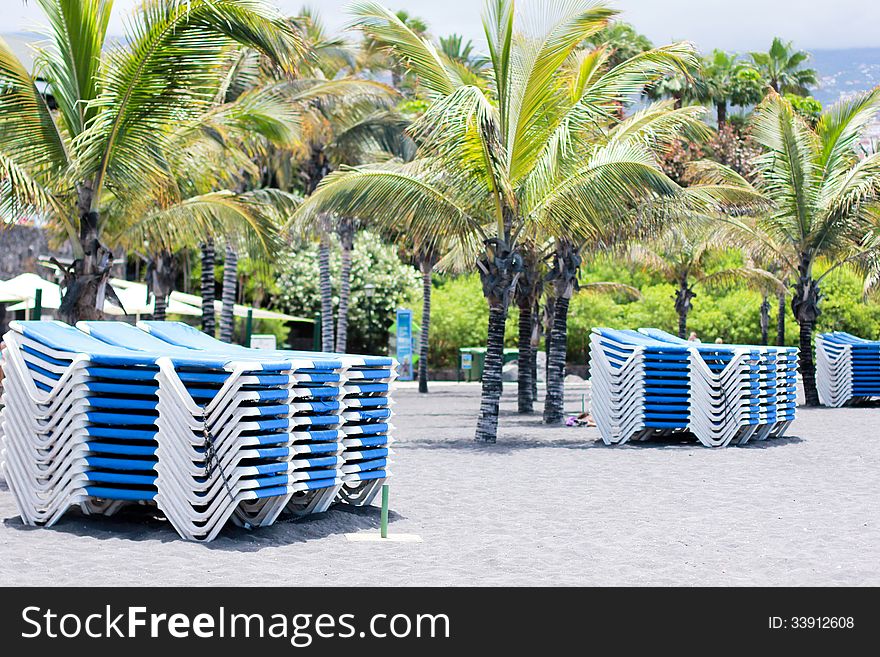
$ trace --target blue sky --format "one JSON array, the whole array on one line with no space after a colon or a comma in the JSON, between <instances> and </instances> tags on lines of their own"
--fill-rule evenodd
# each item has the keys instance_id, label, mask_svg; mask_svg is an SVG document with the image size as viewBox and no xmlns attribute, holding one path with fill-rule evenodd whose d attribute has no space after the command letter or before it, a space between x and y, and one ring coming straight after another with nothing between
<instances>
[{"instance_id":1,"label":"blue sky","mask_svg":"<svg viewBox=\"0 0 880 657\"><path fill-rule=\"evenodd\" d=\"M875 0L835 0L830 3L816 0L611 0L611 5L623 11L623 18L633 23L656 43L682 39L694 40L703 50L718 47L730 50L764 49L776 34L794 40L799 47L810 49L858 47L880 47L880 4ZM456 32L477 40L482 36L479 18L482 0L387 0L387 6L396 9L402 8L428 20L432 33L440 35ZM21 0L0 0L3 13L0 32L22 31L32 27L41 17L38 5L32 0L26 4ZM284 11L294 13L305 4L318 8L328 27L337 30L347 21L345 9L350 0L275 0ZM137 0L116 0L110 29L113 34L124 34L123 17L137 4ZM520 0L523 7L532 4L527 0Z\"/></svg>"}]
</instances>

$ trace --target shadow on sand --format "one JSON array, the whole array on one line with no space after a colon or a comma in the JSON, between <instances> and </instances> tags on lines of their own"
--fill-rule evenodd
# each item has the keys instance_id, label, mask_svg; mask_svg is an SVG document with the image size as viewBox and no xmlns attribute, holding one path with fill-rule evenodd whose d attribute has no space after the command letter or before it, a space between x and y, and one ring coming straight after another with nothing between
<instances>
[{"instance_id":1,"label":"shadow on sand","mask_svg":"<svg viewBox=\"0 0 880 657\"><path fill-rule=\"evenodd\" d=\"M693 435L687 434L657 438L642 442L632 441L622 445L608 446L592 434L581 438L549 438L543 439L519 435L505 435L499 436L498 442L493 444L480 443L472 439L452 439L444 440L420 439L401 441L395 444L398 450L412 448L435 450L458 450L466 452L488 452L502 454L531 449L568 449L572 450L595 449L622 450L708 450ZM744 449L767 449L787 446L804 442L801 438L794 436L786 436L762 441L752 441L743 446L735 446ZM572 432L579 431L573 427Z\"/></svg>"},{"instance_id":2,"label":"shadow on sand","mask_svg":"<svg viewBox=\"0 0 880 657\"><path fill-rule=\"evenodd\" d=\"M374 506L360 507L337 505L325 513L300 518L280 519L272 526L248 530L229 524L213 542L199 544L201 548L233 552L257 552L265 548L279 547L340 534L379 529L380 523L380 509ZM36 527L25 525L19 516L3 519L4 526L20 531L50 531L99 540L170 542L193 545L181 538L156 508L141 506L121 510L113 516L86 516L77 509L73 509L52 527ZM405 516L389 510L389 523L404 520Z\"/></svg>"}]
</instances>

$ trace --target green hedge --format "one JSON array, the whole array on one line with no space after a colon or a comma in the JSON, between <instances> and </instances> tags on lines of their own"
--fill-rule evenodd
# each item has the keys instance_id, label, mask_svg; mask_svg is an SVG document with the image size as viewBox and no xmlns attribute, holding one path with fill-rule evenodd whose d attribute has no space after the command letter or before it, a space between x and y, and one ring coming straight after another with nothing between
<instances>
[{"instance_id":1,"label":"green hedge","mask_svg":"<svg viewBox=\"0 0 880 657\"><path fill-rule=\"evenodd\" d=\"M585 363L590 332L593 327L625 328L656 327L675 333L678 322L673 303L674 291L672 286L654 281L651 276L642 272L631 272L615 265L597 265L585 270L582 280L616 280L640 287L642 299L631 300L620 294L581 291L571 300L568 330L568 359L570 363ZM453 278L437 277L433 294L431 342L432 366L437 367L455 367L459 347L484 346L489 312L476 274ZM760 293L746 289L732 289L728 291L708 291L698 285L688 325L705 342L714 342L717 337L731 343L754 344L760 342ZM863 300L860 279L854 272L841 269L823 281L822 313L818 326L819 331L842 330L870 338L880 338L880 303ZM786 319L786 343L797 346L798 328L789 308ZM506 345L516 347L517 311L513 308L506 329ZM771 298L769 335L771 342L776 340L777 299Z\"/></svg>"}]
</instances>

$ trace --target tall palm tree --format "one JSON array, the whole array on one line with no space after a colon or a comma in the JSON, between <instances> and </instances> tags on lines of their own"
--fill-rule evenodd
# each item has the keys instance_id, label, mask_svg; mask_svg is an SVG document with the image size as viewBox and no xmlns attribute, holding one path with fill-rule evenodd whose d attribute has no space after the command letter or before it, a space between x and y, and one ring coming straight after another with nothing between
<instances>
[{"instance_id":1,"label":"tall palm tree","mask_svg":"<svg viewBox=\"0 0 880 657\"><path fill-rule=\"evenodd\" d=\"M880 197L880 153L861 156L857 148L868 127L880 111L880 88L838 103L824 112L815 129L806 124L784 98L772 91L757 109L752 120L751 133L766 152L754 161L757 172L755 188L773 202L772 210L758 222L760 230L773 238L765 245L794 276L792 311L799 326L800 365L807 405L819 405L812 348L813 332L821 310L821 283L827 275L846 263L857 264L876 255L877 202ZM813 272L818 259L828 262L828 269L820 276ZM740 226L760 237L760 233L747 226Z\"/></svg>"},{"instance_id":2,"label":"tall palm tree","mask_svg":"<svg viewBox=\"0 0 880 657\"><path fill-rule=\"evenodd\" d=\"M709 100L715 105L717 124L719 128L727 122L728 103L730 103L737 74L742 66L737 55L716 49L704 63L703 68L703 75Z\"/></svg>"},{"instance_id":3,"label":"tall palm tree","mask_svg":"<svg viewBox=\"0 0 880 657\"><path fill-rule=\"evenodd\" d=\"M105 38L112 0L39 0L50 26L48 45L39 52L37 62L41 76L51 85L58 112L50 112L31 75L3 41L0 45L0 144L0 201L7 211L19 212L24 208L36 208L67 233L76 259L66 274L60 315L69 321L102 316L99 307L105 295L113 295L107 284L113 256L102 242L103 223L101 213L108 199L125 197L132 188L141 189L146 182L160 189L168 183L169 172L164 164L175 147L168 137L176 126L204 112L214 99L211 89L222 68L215 66L235 44L244 44L260 50L290 69L302 56L302 42L297 32L269 3L262 0L191 0L187 2L143 1L133 16L126 40L105 50Z\"/></svg>"},{"instance_id":4,"label":"tall palm tree","mask_svg":"<svg viewBox=\"0 0 880 657\"><path fill-rule=\"evenodd\" d=\"M815 86L818 82L818 75L815 69L805 67L804 64L809 60L810 56L808 52L795 50L791 41L785 42L779 37L775 37L768 52L751 52L750 56L755 66L772 89L780 94L791 93L799 95L807 95L809 87Z\"/></svg>"},{"instance_id":5,"label":"tall palm tree","mask_svg":"<svg viewBox=\"0 0 880 657\"><path fill-rule=\"evenodd\" d=\"M351 7L361 28L376 42L383 43L416 75L433 102L413 128L421 155L412 163L358 168L331 174L298 212L299 220L307 221L326 211L371 217L374 222L386 222L428 244L436 236L450 236L479 245L476 264L489 308L489 323L477 441L496 441L504 332L511 296L523 267L519 241L536 227L560 238L591 235L596 226L615 219L619 207L633 205L652 196L677 195L679 187L659 170L652 148L657 124L619 136L609 136L605 127L616 120L617 108L659 75L696 64L694 47L683 43L651 50L611 69L607 65L609 50L580 51L578 45L606 26L615 12L605 5L584 2L540 4L540 17L532 25L524 14L517 15L512 0L488 1L483 19L492 64L490 85L477 84L454 65L430 41L417 35L392 13L374 2L357 2ZM691 114L679 113L666 123L688 125L697 121ZM535 25L551 25L545 34L535 33Z\"/></svg>"}]
</instances>

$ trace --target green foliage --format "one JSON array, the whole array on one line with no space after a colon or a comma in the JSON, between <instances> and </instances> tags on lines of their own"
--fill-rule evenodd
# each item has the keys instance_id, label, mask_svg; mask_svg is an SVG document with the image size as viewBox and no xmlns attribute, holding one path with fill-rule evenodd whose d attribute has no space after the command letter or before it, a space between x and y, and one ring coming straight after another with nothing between
<instances>
[{"instance_id":1,"label":"green foliage","mask_svg":"<svg viewBox=\"0 0 880 657\"><path fill-rule=\"evenodd\" d=\"M765 89L765 82L761 74L756 69L745 65L738 68L730 80L729 95L729 99L732 105L741 106L741 107L755 105L761 101L763 97Z\"/></svg>"},{"instance_id":2,"label":"green foliage","mask_svg":"<svg viewBox=\"0 0 880 657\"><path fill-rule=\"evenodd\" d=\"M815 125L818 121L823 111L823 107L821 103L811 96L802 96L791 93L786 93L785 98L792 106L797 114L807 120L810 124Z\"/></svg>"},{"instance_id":3,"label":"green foliage","mask_svg":"<svg viewBox=\"0 0 880 657\"><path fill-rule=\"evenodd\" d=\"M486 341L488 326L488 305L483 295L479 277L474 274L453 277L435 276L434 287L432 293L432 304L430 338L431 367L454 367L458 361L458 350L463 347L483 347ZM512 306L505 331L505 347L517 347L518 311Z\"/></svg>"},{"instance_id":4,"label":"green foliage","mask_svg":"<svg viewBox=\"0 0 880 657\"><path fill-rule=\"evenodd\" d=\"M349 306L349 351L376 353L387 349L389 327L393 323L395 310L403 305L415 308L414 303L421 303L419 275L414 268L401 262L394 247L384 244L372 233L362 232L357 235L352 256L351 291ZM319 276L317 254L317 245L310 243L290 251L279 259L278 270L277 293L273 306L289 314L312 318L320 312ZM331 246L330 263L334 312L338 306L341 259L338 243ZM374 296L368 300L364 293L364 286L369 283L375 286Z\"/></svg>"},{"instance_id":5,"label":"green foliage","mask_svg":"<svg viewBox=\"0 0 880 657\"><path fill-rule=\"evenodd\" d=\"M625 61L653 48L653 44L645 35L638 33L631 24L621 21L613 21L605 28L601 30L587 41L594 46L606 45L612 49L609 58L609 66L614 67Z\"/></svg>"},{"instance_id":6,"label":"green foliage","mask_svg":"<svg viewBox=\"0 0 880 657\"><path fill-rule=\"evenodd\" d=\"M635 271L623 264L607 259L584 265L581 281L615 280L639 287L643 298L634 301L620 294L586 291L575 294L570 303L568 330L568 361L573 364L586 363L590 332L595 327L626 329L657 327L673 333L677 330L677 316L674 309L674 288L649 272ZM478 278L474 275L436 280L433 294L431 340L432 367L454 367L460 347L481 346L485 340L488 312ZM711 290L697 285L688 327L704 342L713 342L718 338L734 344L758 344L761 338L760 323L761 293L739 287L726 290ZM861 277L857 273L844 267L831 274L823 282L822 290L824 295L818 329L822 331L842 330L870 338L880 338L880 301L863 302ZM794 347L798 342L798 327L786 303L786 343ZM517 315L513 309L506 328L506 347L516 347ZM773 296L770 300L770 341L775 342L778 303ZM735 255L727 254L716 265L729 266L736 264Z\"/></svg>"},{"instance_id":7,"label":"green foliage","mask_svg":"<svg viewBox=\"0 0 880 657\"><path fill-rule=\"evenodd\" d=\"M855 272L846 268L840 268L823 280L822 285L823 300L821 306L822 313L819 317L818 328L821 332L835 330L846 331L870 339L880 339L880 304L873 300L864 303L862 295L862 278Z\"/></svg>"}]
</instances>

